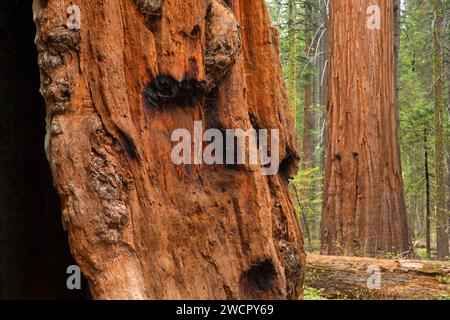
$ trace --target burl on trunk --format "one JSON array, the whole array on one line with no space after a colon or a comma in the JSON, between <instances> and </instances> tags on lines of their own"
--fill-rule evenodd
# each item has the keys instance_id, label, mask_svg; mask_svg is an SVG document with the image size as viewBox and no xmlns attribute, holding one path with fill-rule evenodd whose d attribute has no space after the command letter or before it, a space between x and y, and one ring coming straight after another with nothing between
<instances>
[{"instance_id":1,"label":"burl on trunk","mask_svg":"<svg viewBox=\"0 0 450 320\"><path fill-rule=\"evenodd\" d=\"M64 225L69 235L71 251L90 283L94 298L142 299L191 298L216 298L225 299L258 298L295 299L300 297L305 263L301 231L287 187L288 177L295 171L298 157L292 116L288 113L288 104L279 61L278 36L270 22L264 1L178 0L151 1L147 0L77 1L81 18L80 29L67 12L73 2L56 0L34 0L33 11L38 30L36 40L41 71L41 90L47 102L47 130L46 149L55 184L62 200ZM171 160L171 133L178 128L192 129L194 121L202 121L205 128L280 129L280 169L277 175L264 176L256 165L175 165ZM73 8L68 12L78 15Z\"/></svg>"}]
</instances>

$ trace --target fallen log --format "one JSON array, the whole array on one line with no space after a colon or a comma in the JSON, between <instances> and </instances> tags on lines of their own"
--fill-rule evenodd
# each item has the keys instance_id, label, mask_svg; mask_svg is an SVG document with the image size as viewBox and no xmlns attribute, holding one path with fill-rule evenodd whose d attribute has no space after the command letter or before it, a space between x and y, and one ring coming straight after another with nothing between
<instances>
[{"instance_id":1,"label":"fallen log","mask_svg":"<svg viewBox=\"0 0 450 320\"><path fill-rule=\"evenodd\" d=\"M391 299L407 300L414 299L450 299L450 262L410 260L395 260L334 256L324 256L311 254L307 256L307 274L305 282L305 286L321 290L322 295L330 299L342 298L347 299Z\"/></svg>"}]
</instances>

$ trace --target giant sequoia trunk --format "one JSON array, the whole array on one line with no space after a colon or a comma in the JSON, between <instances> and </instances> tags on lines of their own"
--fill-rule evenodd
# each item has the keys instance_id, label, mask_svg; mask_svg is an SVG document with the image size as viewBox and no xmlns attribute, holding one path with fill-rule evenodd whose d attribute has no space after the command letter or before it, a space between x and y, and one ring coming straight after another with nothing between
<instances>
[{"instance_id":1,"label":"giant sequoia trunk","mask_svg":"<svg viewBox=\"0 0 450 320\"><path fill-rule=\"evenodd\" d=\"M298 154L293 122L281 74L277 33L270 23L264 1L178 0L151 0L77 1L81 15L81 29L66 27L67 9L73 2L56 0L34 0L33 11L38 30L36 40L41 71L41 90L47 103L47 127L46 150L56 187L62 200L64 225L69 235L71 251L89 281L94 298L229 298L300 298L305 263L301 231L287 187L287 179L295 170ZM259 166L243 165L175 165L171 160L171 134L177 128L192 130L195 121L202 121L204 128L280 129L280 171L274 176L263 176Z\"/></svg>"},{"instance_id":2,"label":"giant sequoia trunk","mask_svg":"<svg viewBox=\"0 0 450 320\"><path fill-rule=\"evenodd\" d=\"M330 40L329 47L328 143L326 159L326 179L325 184L322 235L322 251L327 254L352 254L373 255L380 251L404 251L408 249L408 239L397 133L397 119L394 68L393 21L393 1L354 0L356 1L331 1L330 8L329 34ZM375 3L379 7L381 24L379 30L376 22L369 27L365 10ZM378 17L372 11L372 17Z\"/></svg>"}]
</instances>

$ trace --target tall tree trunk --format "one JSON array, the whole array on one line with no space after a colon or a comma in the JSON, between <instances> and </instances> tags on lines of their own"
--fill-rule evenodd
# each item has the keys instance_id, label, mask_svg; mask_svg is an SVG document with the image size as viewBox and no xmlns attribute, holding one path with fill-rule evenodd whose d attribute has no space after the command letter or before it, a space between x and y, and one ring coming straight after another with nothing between
<instances>
[{"instance_id":1,"label":"tall tree trunk","mask_svg":"<svg viewBox=\"0 0 450 320\"><path fill-rule=\"evenodd\" d=\"M297 28L296 23L297 19L296 0L290 0L288 4L288 18L289 16L288 25L289 53L288 64L288 84L289 104L291 109L294 113L295 125L297 128L297 120L298 116L297 111Z\"/></svg>"},{"instance_id":2,"label":"tall tree trunk","mask_svg":"<svg viewBox=\"0 0 450 320\"><path fill-rule=\"evenodd\" d=\"M426 192L426 241L427 257L431 259L431 210L430 187L430 182L429 167L428 144L428 133L426 127L424 130L424 139L425 161L425 170Z\"/></svg>"},{"instance_id":3,"label":"tall tree trunk","mask_svg":"<svg viewBox=\"0 0 450 320\"><path fill-rule=\"evenodd\" d=\"M197 298L226 299L259 298L294 299L301 297L305 260L301 230L287 186L288 178L294 174L299 159L293 121L279 63L278 34L271 25L264 1L234 0L230 9L222 0L164 1L138 0L97 1L77 0L81 13L81 30L66 28L66 13L71 1L35 0L33 7L36 24L42 87L47 106L47 152L55 185L62 200L64 225L68 233L72 253L89 281L93 298L138 299ZM177 165L170 160L173 144L171 136L175 129L185 128L191 133L195 121L202 121L203 128L280 129L280 167L277 175L263 176L259 165Z\"/></svg>"},{"instance_id":4,"label":"tall tree trunk","mask_svg":"<svg viewBox=\"0 0 450 320\"><path fill-rule=\"evenodd\" d=\"M446 67L447 91L447 118L450 122L450 33L448 30L447 34L446 49L447 47L446 62ZM450 238L450 139L446 138L446 152L447 174L447 201L448 223L448 233ZM450 16L447 11L446 21L446 25L449 25L450 21ZM450 1L446 1L446 8L450 8Z\"/></svg>"},{"instance_id":5,"label":"tall tree trunk","mask_svg":"<svg viewBox=\"0 0 450 320\"><path fill-rule=\"evenodd\" d=\"M311 5L307 0L304 5L306 18L305 19L305 54L307 66L306 68L304 80L305 81L304 90L305 97L304 101L303 120L303 132L302 136L303 140L302 147L302 170L305 171L311 168L313 158L312 157L312 153L313 143L312 139L313 121L311 108L312 100L312 91L311 89L312 75L314 71L313 63L311 63L312 41L311 32L312 21L308 21L312 18L312 10Z\"/></svg>"},{"instance_id":6,"label":"tall tree trunk","mask_svg":"<svg viewBox=\"0 0 450 320\"><path fill-rule=\"evenodd\" d=\"M328 34L328 8L329 2L326 0L319 0L320 4L319 9L321 13L321 22L324 26L325 29L321 39L320 50L322 53L321 57L322 62L321 65L322 65L320 74L321 94L320 104L323 106L327 105L328 92L327 87L328 80L325 76L327 68L328 62L328 45L329 41Z\"/></svg>"},{"instance_id":7,"label":"tall tree trunk","mask_svg":"<svg viewBox=\"0 0 450 320\"><path fill-rule=\"evenodd\" d=\"M425 219L424 219L423 215L425 211L424 201L422 193L419 193L418 197L417 198L417 210L415 213L417 223L416 224L416 229L415 236L422 236L423 232L423 223Z\"/></svg>"},{"instance_id":8,"label":"tall tree trunk","mask_svg":"<svg viewBox=\"0 0 450 320\"><path fill-rule=\"evenodd\" d=\"M394 34L394 54L395 76L395 90L396 94L397 104L398 106L399 100L399 89L400 91L399 82L399 57L401 41L401 0L393 0L394 20L394 26L393 30Z\"/></svg>"},{"instance_id":9,"label":"tall tree trunk","mask_svg":"<svg viewBox=\"0 0 450 320\"><path fill-rule=\"evenodd\" d=\"M329 31L330 45L329 52L328 138L322 232L322 252L326 254L344 253L348 254L375 255L379 252L404 251L408 250L408 236L397 132L397 109L395 91L393 27L393 5L391 1L354 0L356 1L333 1L330 5ZM381 10L381 29L369 29L366 17L366 9L375 3Z\"/></svg>"},{"instance_id":10,"label":"tall tree trunk","mask_svg":"<svg viewBox=\"0 0 450 320\"><path fill-rule=\"evenodd\" d=\"M312 22L308 20L312 18L312 13L311 6L307 0L304 4L305 8L305 29L305 54L307 67L305 69L305 74L304 79L305 83L304 88L304 98L303 121L302 146L302 171L305 173L311 168L313 160L312 149L313 151L313 140L312 136L313 118L311 107L313 97L311 88L312 76L314 68L312 66L314 65L311 61L312 42L311 31ZM309 179L309 176L306 176L302 186L304 190L301 190L301 205L302 215L306 224L308 219L306 219L309 208L311 191L312 185ZM308 246L311 247L311 236L308 239Z\"/></svg>"},{"instance_id":11,"label":"tall tree trunk","mask_svg":"<svg viewBox=\"0 0 450 320\"><path fill-rule=\"evenodd\" d=\"M305 97L304 99L303 122L302 147L302 170L304 171L308 170L311 166L312 162L312 128L313 124L312 123L311 100L311 77L309 71L306 71L304 90ZM311 34L308 32L306 35L306 48L305 50L308 55L310 49L311 43Z\"/></svg>"},{"instance_id":12,"label":"tall tree trunk","mask_svg":"<svg viewBox=\"0 0 450 320\"><path fill-rule=\"evenodd\" d=\"M448 233L450 238L450 143L449 139L447 139L446 146L446 150L447 150L446 154L447 172L447 202L448 222ZM447 79L448 87L447 116L449 120L450 118L450 52L449 51L448 56Z\"/></svg>"},{"instance_id":13,"label":"tall tree trunk","mask_svg":"<svg viewBox=\"0 0 450 320\"><path fill-rule=\"evenodd\" d=\"M444 78L442 44L443 38L442 34L443 20L443 4L442 0L433 0L433 5L435 18L434 23L434 38L433 42L434 52L434 85L435 107L435 128L436 136L435 140L436 174L436 192L437 226L437 255L440 260L449 256L449 238L447 230L448 226L445 177L445 160L444 113Z\"/></svg>"},{"instance_id":14,"label":"tall tree trunk","mask_svg":"<svg viewBox=\"0 0 450 320\"><path fill-rule=\"evenodd\" d=\"M414 239L414 235L416 224L416 213L418 205L418 197L416 196L412 197L411 201L409 201L409 205L407 200L409 200L408 198L405 199L407 204L406 205L406 210L411 214L407 215L409 229L408 231L409 237L410 239Z\"/></svg>"},{"instance_id":15,"label":"tall tree trunk","mask_svg":"<svg viewBox=\"0 0 450 320\"><path fill-rule=\"evenodd\" d=\"M321 50L322 52L323 62L320 75L321 81L321 107L326 106L328 98L328 80L326 76L328 69L329 62L328 61L329 43L328 20L328 11L329 1L325 0L320 0L321 3L320 8L322 15L322 22L325 26L326 29L322 38ZM319 142L321 149L325 149L327 145L327 132L326 124L326 112L322 112L317 125L320 131L320 140ZM325 164L325 152L320 153L320 159L319 163L322 170L324 172Z\"/></svg>"}]
</instances>

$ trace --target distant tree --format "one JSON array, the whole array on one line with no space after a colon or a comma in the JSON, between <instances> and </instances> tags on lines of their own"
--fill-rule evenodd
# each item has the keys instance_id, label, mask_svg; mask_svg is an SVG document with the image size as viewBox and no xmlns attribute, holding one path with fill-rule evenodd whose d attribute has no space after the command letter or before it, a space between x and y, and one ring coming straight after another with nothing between
<instances>
[{"instance_id":1,"label":"distant tree","mask_svg":"<svg viewBox=\"0 0 450 320\"><path fill-rule=\"evenodd\" d=\"M408 233L403 193L403 186L398 141L397 107L395 89L394 45L393 32L393 1L355 0L353 1L332 1L329 10L329 51L327 140L326 163L322 233L322 252L326 254L355 254L373 256L380 252L403 252L408 250ZM381 28L368 28L366 9L375 4L379 7L381 15L379 23Z\"/></svg>"},{"instance_id":2,"label":"distant tree","mask_svg":"<svg viewBox=\"0 0 450 320\"><path fill-rule=\"evenodd\" d=\"M434 85L435 111L435 128L436 132L435 143L436 171L436 200L437 222L437 254L438 258L442 259L449 256L448 216L447 209L446 194L445 151L444 122L445 117L444 106L444 83L445 75L443 67L443 52L442 47L443 39L443 22L444 24L443 4L443 0L433 0L434 19L433 36L434 77L433 81Z\"/></svg>"}]
</instances>

